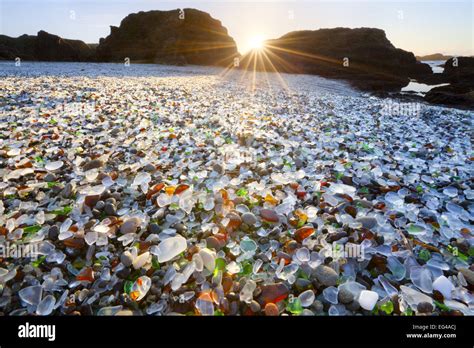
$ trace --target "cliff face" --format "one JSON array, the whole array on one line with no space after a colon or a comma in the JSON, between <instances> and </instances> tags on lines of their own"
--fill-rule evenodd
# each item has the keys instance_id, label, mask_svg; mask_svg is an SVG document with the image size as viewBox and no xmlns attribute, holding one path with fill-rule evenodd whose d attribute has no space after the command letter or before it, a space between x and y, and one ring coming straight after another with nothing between
<instances>
[{"instance_id":1,"label":"cliff face","mask_svg":"<svg viewBox=\"0 0 474 348\"><path fill-rule=\"evenodd\" d=\"M229 65L238 54L235 42L228 34L226 28L222 26L221 22L213 18L207 13L193 9L141 12L129 15L123 19L119 27L111 27L111 33L107 38L101 39L97 51L97 57L99 61L122 61L127 57L132 61L137 61L176 64L219 65L224 66Z\"/></svg>"},{"instance_id":2,"label":"cliff face","mask_svg":"<svg viewBox=\"0 0 474 348\"><path fill-rule=\"evenodd\" d=\"M277 39L266 41L266 49L262 52L252 52L243 57L241 66L253 69L254 57L261 57L256 61L257 70L272 71L276 70L281 72L314 74L332 78L340 78L350 80L356 85L364 89L392 88L397 89L407 84L409 79L432 73L430 66L418 62L412 53L396 48L387 38L383 30L370 28L351 29L347 28L336 28L311 31L298 31L289 33Z\"/></svg>"},{"instance_id":3,"label":"cliff face","mask_svg":"<svg viewBox=\"0 0 474 348\"><path fill-rule=\"evenodd\" d=\"M12 60L18 57L24 60L51 61L87 61L93 59L94 54L94 50L80 40L72 40L64 39L58 36L50 34L44 31L40 31L36 36L23 35L17 38L8 37L4 35L0 35L0 59L5 59Z\"/></svg>"}]
</instances>

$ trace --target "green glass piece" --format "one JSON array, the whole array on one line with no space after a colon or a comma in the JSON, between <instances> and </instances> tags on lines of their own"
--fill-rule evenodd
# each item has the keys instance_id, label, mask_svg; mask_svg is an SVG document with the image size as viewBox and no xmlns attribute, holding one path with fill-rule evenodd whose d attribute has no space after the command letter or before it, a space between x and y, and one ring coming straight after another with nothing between
<instances>
[{"instance_id":1,"label":"green glass piece","mask_svg":"<svg viewBox=\"0 0 474 348\"><path fill-rule=\"evenodd\" d=\"M418 255L420 259L424 260L425 262L429 260L431 257L431 255L429 251L425 249L422 249L419 253L419 255Z\"/></svg>"},{"instance_id":2,"label":"green glass piece","mask_svg":"<svg viewBox=\"0 0 474 348\"><path fill-rule=\"evenodd\" d=\"M413 224L410 224L407 229L407 231L411 234L416 234L425 232L425 229L421 226Z\"/></svg>"},{"instance_id":3,"label":"green glass piece","mask_svg":"<svg viewBox=\"0 0 474 348\"><path fill-rule=\"evenodd\" d=\"M133 282L128 280L126 282L125 280L124 287L124 292L128 294L131 292L133 286Z\"/></svg>"},{"instance_id":4,"label":"green glass piece","mask_svg":"<svg viewBox=\"0 0 474 348\"><path fill-rule=\"evenodd\" d=\"M222 258L217 258L215 262L216 268L217 269L223 271L221 270L225 270L226 264L225 260Z\"/></svg>"},{"instance_id":5,"label":"green glass piece","mask_svg":"<svg viewBox=\"0 0 474 348\"><path fill-rule=\"evenodd\" d=\"M392 302L390 301L388 301L386 302L380 306L380 309L386 313L387 314L391 314L393 312L394 308L394 306Z\"/></svg>"},{"instance_id":6,"label":"green glass piece","mask_svg":"<svg viewBox=\"0 0 474 348\"><path fill-rule=\"evenodd\" d=\"M32 262L33 267L37 268L38 267L43 263L46 258L46 257L47 256L43 255L37 259L36 260Z\"/></svg>"},{"instance_id":7,"label":"green glass piece","mask_svg":"<svg viewBox=\"0 0 474 348\"><path fill-rule=\"evenodd\" d=\"M34 233L38 232L41 228L41 226L39 225L32 225L34 226L30 226L23 228L24 233L34 234Z\"/></svg>"},{"instance_id":8,"label":"green glass piece","mask_svg":"<svg viewBox=\"0 0 474 348\"><path fill-rule=\"evenodd\" d=\"M240 188L236 193L238 196L243 197L241 196L245 196L249 193L248 192L245 188Z\"/></svg>"},{"instance_id":9,"label":"green glass piece","mask_svg":"<svg viewBox=\"0 0 474 348\"><path fill-rule=\"evenodd\" d=\"M293 314L298 315L302 313L303 312L303 308L301 304L301 301L297 298L292 298L292 299L288 301L288 306L287 304L286 310Z\"/></svg>"},{"instance_id":10,"label":"green glass piece","mask_svg":"<svg viewBox=\"0 0 474 348\"><path fill-rule=\"evenodd\" d=\"M153 256L152 259L152 267L155 269L160 269L160 265L158 261L158 258L155 256Z\"/></svg>"}]
</instances>

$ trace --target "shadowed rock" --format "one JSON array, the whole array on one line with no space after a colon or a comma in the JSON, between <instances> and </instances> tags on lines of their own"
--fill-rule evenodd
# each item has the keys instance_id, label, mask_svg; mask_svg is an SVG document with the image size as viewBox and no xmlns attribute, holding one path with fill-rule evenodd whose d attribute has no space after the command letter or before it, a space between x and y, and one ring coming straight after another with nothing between
<instances>
[{"instance_id":1,"label":"shadowed rock","mask_svg":"<svg viewBox=\"0 0 474 348\"><path fill-rule=\"evenodd\" d=\"M44 31L39 31L37 36L23 35L17 38L8 37L4 35L0 35L0 59L12 60L18 57L23 60L52 61L88 61L93 59L94 54L94 50L81 40L74 40L64 39L56 35L50 34Z\"/></svg>"},{"instance_id":2,"label":"shadowed rock","mask_svg":"<svg viewBox=\"0 0 474 348\"><path fill-rule=\"evenodd\" d=\"M432 89L426 94L425 99L428 102L453 106L467 107L471 109L474 108L474 58L472 57L449 58L444 65L444 70L442 74L440 74L443 83L450 83L450 85L437 87Z\"/></svg>"},{"instance_id":3,"label":"shadowed rock","mask_svg":"<svg viewBox=\"0 0 474 348\"><path fill-rule=\"evenodd\" d=\"M0 35L0 59L5 60L13 60L18 57L24 60L36 60L35 48L35 44L37 37L35 36L25 34L16 38L11 37L4 35Z\"/></svg>"},{"instance_id":4,"label":"shadowed rock","mask_svg":"<svg viewBox=\"0 0 474 348\"><path fill-rule=\"evenodd\" d=\"M94 51L85 42L78 40L74 40L64 39L56 35L50 34L44 31L39 31L37 37L35 50L37 59L41 61L87 61L93 58Z\"/></svg>"},{"instance_id":5,"label":"shadowed rock","mask_svg":"<svg viewBox=\"0 0 474 348\"><path fill-rule=\"evenodd\" d=\"M131 14L124 18L119 27L111 27L111 33L107 38L101 39L97 51L98 61L123 61L126 57L132 61L174 64L218 65L225 66L231 64L238 54L235 42L228 34L226 28L222 26L221 22L213 18L207 13L194 9L185 9L181 11L177 9L170 11L156 11L142 12Z\"/></svg>"},{"instance_id":6,"label":"shadowed rock","mask_svg":"<svg viewBox=\"0 0 474 348\"><path fill-rule=\"evenodd\" d=\"M453 83L465 83L474 86L474 57L458 57L456 58L451 58L446 61L444 65L444 69L443 74L448 82Z\"/></svg>"}]
</instances>

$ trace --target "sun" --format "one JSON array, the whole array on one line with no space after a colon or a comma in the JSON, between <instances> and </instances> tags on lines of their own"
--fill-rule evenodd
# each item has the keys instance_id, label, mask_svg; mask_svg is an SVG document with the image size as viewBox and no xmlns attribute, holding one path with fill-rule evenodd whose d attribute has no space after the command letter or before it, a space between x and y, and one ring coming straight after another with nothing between
<instances>
[{"instance_id":1,"label":"sun","mask_svg":"<svg viewBox=\"0 0 474 348\"><path fill-rule=\"evenodd\" d=\"M264 46L264 38L262 35L259 35L251 37L248 43L249 48L252 50L259 50L263 48Z\"/></svg>"}]
</instances>

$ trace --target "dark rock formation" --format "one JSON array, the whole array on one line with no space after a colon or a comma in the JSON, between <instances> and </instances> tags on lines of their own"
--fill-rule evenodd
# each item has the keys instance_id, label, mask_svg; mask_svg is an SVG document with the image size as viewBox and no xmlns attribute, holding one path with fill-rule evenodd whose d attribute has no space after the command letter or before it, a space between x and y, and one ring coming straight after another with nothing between
<instances>
[{"instance_id":1,"label":"dark rock formation","mask_svg":"<svg viewBox=\"0 0 474 348\"><path fill-rule=\"evenodd\" d=\"M474 109L474 89L472 86L462 85L453 84L453 85L442 86L433 88L425 95L424 99L430 103L447 105L448 106L453 106Z\"/></svg>"},{"instance_id":2,"label":"dark rock formation","mask_svg":"<svg viewBox=\"0 0 474 348\"><path fill-rule=\"evenodd\" d=\"M266 41L264 50L250 52L242 58L240 66L244 68L268 71L314 74L326 77L348 80L357 87L366 90L396 90L408 84L410 78L414 78L428 74L433 74L431 68L426 64L418 62L412 53L394 47L387 38L383 30L370 28L351 29L347 28L336 28L311 31L297 31L286 34L278 39Z\"/></svg>"},{"instance_id":3,"label":"dark rock formation","mask_svg":"<svg viewBox=\"0 0 474 348\"><path fill-rule=\"evenodd\" d=\"M8 37L10 36L0 35L0 59L5 60L13 60L18 57L24 60L36 60L35 50L36 36L27 35L25 34L16 38Z\"/></svg>"},{"instance_id":4,"label":"dark rock formation","mask_svg":"<svg viewBox=\"0 0 474 348\"><path fill-rule=\"evenodd\" d=\"M449 83L449 86L444 86L436 87L429 91L425 96L425 100L432 103L442 104L452 106L457 106L469 108L474 108L474 57L458 57L448 59L444 65L444 72L441 74L443 83Z\"/></svg>"},{"instance_id":5,"label":"dark rock formation","mask_svg":"<svg viewBox=\"0 0 474 348\"><path fill-rule=\"evenodd\" d=\"M461 83L463 82L467 84L474 85L474 57L454 57L447 60L444 66L443 76L445 76L447 81L451 83Z\"/></svg>"},{"instance_id":6,"label":"dark rock formation","mask_svg":"<svg viewBox=\"0 0 474 348\"><path fill-rule=\"evenodd\" d=\"M0 35L0 59L14 60L17 56L23 60L52 61L87 61L93 59L94 54L94 50L80 40L72 40L64 39L58 36L50 34L44 31L40 31L36 36L23 35L17 38L12 38L4 35Z\"/></svg>"},{"instance_id":7,"label":"dark rock formation","mask_svg":"<svg viewBox=\"0 0 474 348\"><path fill-rule=\"evenodd\" d=\"M36 45L36 55L39 61L83 61L92 60L94 52L85 42L78 40L63 39L58 36L47 33L44 31L40 31L37 36Z\"/></svg>"},{"instance_id":8,"label":"dark rock formation","mask_svg":"<svg viewBox=\"0 0 474 348\"><path fill-rule=\"evenodd\" d=\"M235 42L228 34L226 28L222 26L221 22L213 18L207 13L194 9L178 10L169 11L157 11L141 12L129 15L123 19L119 27L111 27L111 33L106 39L101 39L97 51L97 57L99 61L123 61L127 57L132 61L174 64L219 65L225 66L231 64L238 54Z\"/></svg>"}]
</instances>

